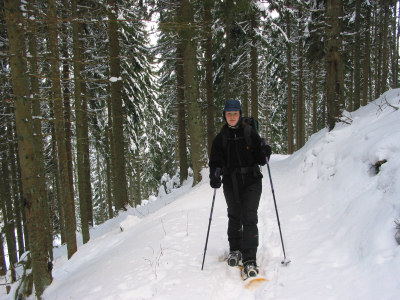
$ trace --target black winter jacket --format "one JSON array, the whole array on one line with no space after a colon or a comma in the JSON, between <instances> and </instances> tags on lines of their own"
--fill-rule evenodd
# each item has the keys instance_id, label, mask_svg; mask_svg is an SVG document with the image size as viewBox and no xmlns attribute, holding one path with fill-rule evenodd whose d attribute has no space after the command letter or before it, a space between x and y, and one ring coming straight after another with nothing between
<instances>
[{"instance_id":1,"label":"black winter jacket","mask_svg":"<svg viewBox=\"0 0 400 300\"><path fill-rule=\"evenodd\" d=\"M230 128L226 123L222 128L220 133L214 139L211 150L209 162L210 174L210 179L215 173L216 168L221 168L223 173L223 182L224 184L232 182L232 176L236 176L235 182L240 186L246 186L251 184L263 176L258 165L266 165L266 158L261 151L261 139L259 135L253 127L251 127L250 135L251 141L251 146L246 141L244 133L245 127L249 125L240 124L238 128Z\"/></svg>"}]
</instances>

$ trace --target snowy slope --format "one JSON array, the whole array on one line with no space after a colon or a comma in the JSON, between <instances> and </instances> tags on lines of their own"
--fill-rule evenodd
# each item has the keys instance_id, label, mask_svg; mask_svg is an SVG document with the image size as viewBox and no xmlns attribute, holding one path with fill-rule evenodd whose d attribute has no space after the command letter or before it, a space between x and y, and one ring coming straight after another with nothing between
<instances>
[{"instance_id":1,"label":"snowy slope","mask_svg":"<svg viewBox=\"0 0 400 300\"><path fill-rule=\"evenodd\" d=\"M201 266L213 192L208 183L207 169L203 174L204 181L192 189L189 181L180 189L140 208L140 212L132 209L92 230L90 242L79 247L78 251L70 260L66 259L64 248L59 249L53 273L53 284L45 291L44 299L193 299L400 299L400 247L395 241L395 220L400 218L400 112L385 102L400 108L400 90L391 90L373 103L352 113L346 113L346 122L352 120L351 125L345 123L339 124L330 132L323 130L312 136L304 147L289 157L274 154L271 160L271 169L287 257L293 261L286 267L280 266L283 256L267 169L263 168L263 192L259 212L260 243L258 261L268 280L258 290L252 291L243 288L237 268L229 268L223 260L228 248L226 233L227 228L226 205L221 188L217 192L204 270ZM372 166L377 162L386 159L378 174Z\"/></svg>"}]
</instances>

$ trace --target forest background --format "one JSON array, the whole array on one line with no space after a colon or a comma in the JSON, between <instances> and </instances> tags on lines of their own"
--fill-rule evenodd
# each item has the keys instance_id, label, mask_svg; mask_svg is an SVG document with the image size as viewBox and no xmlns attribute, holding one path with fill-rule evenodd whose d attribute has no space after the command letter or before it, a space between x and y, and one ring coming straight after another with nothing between
<instances>
[{"instance_id":1,"label":"forest background","mask_svg":"<svg viewBox=\"0 0 400 300\"><path fill-rule=\"evenodd\" d=\"M259 122L261 136L266 137L275 153L290 154L301 148L312 134L325 127L333 129L336 123L353 121L342 116L343 110L352 111L380 96L385 90L399 87L399 2L380 0L274 0L268 1L234 0L149 0L135 1L113 0L90 1L76 0L0 0L0 7L0 197L2 229L0 237L0 275L10 282L20 281L20 293L29 294L34 287L38 298L50 283L54 245L66 242L69 258L77 251L76 232L81 233L84 244L90 239L89 229L113 217L129 206L137 206L162 190L167 193L192 175L194 186L201 180L201 170L206 166L212 141L222 124L222 108L226 99L237 98L243 103L243 115L254 116ZM29 272L18 278L14 268L22 263Z\"/></svg>"}]
</instances>

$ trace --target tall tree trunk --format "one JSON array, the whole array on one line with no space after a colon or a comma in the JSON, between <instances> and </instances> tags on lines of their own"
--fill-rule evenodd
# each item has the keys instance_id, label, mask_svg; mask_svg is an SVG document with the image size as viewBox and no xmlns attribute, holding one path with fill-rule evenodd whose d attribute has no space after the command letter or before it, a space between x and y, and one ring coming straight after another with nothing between
<instances>
[{"instance_id":1,"label":"tall tree trunk","mask_svg":"<svg viewBox=\"0 0 400 300\"><path fill-rule=\"evenodd\" d=\"M336 121L339 117L344 106L343 95L343 64L341 52L342 42L341 34L342 30L343 4L341 0L327 0L326 17L326 33L327 43L326 54L327 76L327 88L328 124L329 130L333 129Z\"/></svg>"},{"instance_id":2,"label":"tall tree trunk","mask_svg":"<svg viewBox=\"0 0 400 300\"><path fill-rule=\"evenodd\" d=\"M190 139L190 146L193 170L193 185L195 185L201 181L201 169L204 163L202 160L204 158L203 151L203 130L201 114L201 110L199 102L199 85L197 72L196 43L195 38L194 17L192 4L187 0L180 0L180 10L178 15L181 24L179 32L183 47L184 74L185 84L185 95L187 106L189 131Z\"/></svg>"},{"instance_id":3,"label":"tall tree trunk","mask_svg":"<svg viewBox=\"0 0 400 300\"><path fill-rule=\"evenodd\" d=\"M49 124L51 135L51 145L53 156L52 154L53 176L53 202L58 204L54 205L58 208L59 216L58 214L59 220L59 230L61 237L61 245L67 242L66 235L66 225L65 206L61 195L60 178L61 178L60 173L58 161L58 156L59 156L57 148L56 133L55 126L54 122ZM52 102L49 103L50 109L50 115L51 119L54 119L54 106Z\"/></svg>"},{"instance_id":4,"label":"tall tree trunk","mask_svg":"<svg viewBox=\"0 0 400 300\"><path fill-rule=\"evenodd\" d=\"M32 270L36 293L39 297L43 292L46 286L50 285L52 280L51 271L48 267L45 227L43 220L43 212L41 208L41 201L38 186L37 174L39 174L39 166L34 147L34 140L32 127L31 102L29 98L29 80L27 74L27 67L23 29L22 14L20 10L21 4L19 0L4 0L5 16L10 47L10 60L12 81L15 99L15 115L18 138L18 145L25 206L26 210L27 223L30 239L30 248L32 260Z\"/></svg>"},{"instance_id":5,"label":"tall tree trunk","mask_svg":"<svg viewBox=\"0 0 400 300\"><path fill-rule=\"evenodd\" d=\"M117 24L118 7L115 0L108 0L107 2L109 7L108 14L109 22L109 26L108 30L109 34L110 73L111 79L110 81L111 89L112 113L113 125L112 129L113 137L114 158L112 159L113 163L113 187L115 205L117 210L126 210L126 206L128 205L128 200L125 159L125 146L123 130L123 121L124 119L122 107L121 82L121 76L120 55L118 35L118 22Z\"/></svg>"},{"instance_id":6,"label":"tall tree trunk","mask_svg":"<svg viewBox=\"0 0 400 300\"><path fill-rule=\"evenodd\" d=\"M258 94L258 57L257 44L256 29L258 26L258 19L257 21L258 16L256 11L253 6L250 18L250 22L251 26L250 30L251 34L250 33L251 39L250 57L251 65L251 79L250 83L251 103L251 115L258 121L258 107L259 103Z\"/></svg>"},{"instance_id":7,"label":"tall tree trunk","mask_svg":"<svg viewBox=\"0 0 400 300\"><path fill-rule=\"evenodd\" d=\"M247 71L248 67L248 55L246 55L246 66L245 64L246 71L243 73L246 74L243 78L243 90L242 109L242 114L245 116L249 116L249 89L248 78L248 74L250 74L250 71Z\"/></svg>"},{"instance_id":8,"label":"tall tree trunk","mask_svg":"<svg viewBox=\"0 0 400 300\"><path fill-rule=\"evenodd\" d=\"M265 137L267 140L268 141L270 137L270 129L269 110L270 107L269 102L269 97L268 82L268 78L265 83L265 105L264 114L266 119L265 124ZM266 70L267 75L268 74L268 70Z\"/></svg>"},{"instance_id":9,"label":"tall tree trunk","mask_svg":"<svg viewBox=\"0 0 400 300\"><path fill-rule=\"evenodd\" d=\"M294 152L294 148L293 119L293 110L292 87L292 77L291 48L291 44L290 40L291 36L290 17L290 14L287 12L285 17L286 21L286 33L288 40L286 47L287 70L288 74L287 83L287 99L288 103L287 114L287 118L288 134L287 132L288 153L290 154ZM287 7L289 4L289 0L287 0L286 3Z\"/></svg>"},{"instance_id":10,"label":"tall tree trunk","mask_svg":"<svg viewBox=\"0 0 400 300\"><path fill-rule=\"evenodd\" d=\"M389 48L388 43L388 35L389 17L390 11L389 6L389 2L390 1L382 0L382 5L384 21L383 23L382 42L383 46L382 51L382 70L381 87L380 94L384 93L388 88L388 82L387 82L389 70L388 65L388 54L389 50L387 49Z\"/></svg>"},{"instance_id":11,"label":"tall tree trunk","mask_svg":"<svg viewBox=\"0 0 400 300\"><path fill-rule=\"evenodd\" d=\"M65 139L65 127L62 96L61 93L60 74L59 51L58 43L57 22L58 22L57 15L56 0L48 0L49 10L48 12L49 16L48 28L49 34L49 49L52 54L50 57L52 85L52 91L54 99L55 123L56 138L58 153L58 160L61 184L61 196L64 206L66 229L66 237L68 257L69 258L77 251L76 236L76 225L74 200L71 196L72 194L69 180L67 151Z\"/></svg>"},{"instance_id":12,"label":"tall tree trunk","mask_svg":"<svg viewBox=\"0 0 400 300\"><path fill-rule=\"evenodd\" d=\"M72 146L71 141L72 136L71 121L72 115L71 110L70 91L69 87L70 81L69 58L70 56L68 46L69 40L68 31L67 27L66 22L62 22L61 27L61 31L63 36L62 55L64 59L62 63L63 89L64 110L65 126L65 138L67 157L68 170L69 186L70 184L69 190L71 199L74 199L74 180L73 178L74 174ZM71 9L69 5L69 0L62 0L63 4L63 10L62 15L65 20L71 17L68 13Z\"/></svg>"},{"instance_id":13,"label":"tall tree trunk","mask_svg":"<svg viewBox=\"0 0 400 300\"><path fill-rule=\"evenodd\" d=\"M62 55L64 59L62 63L63 90L63 94L65 126L66 147L68 162L68 174L70 186L71 199L74 197L73 163L72 146L71 142L72 134L71 124L72 120L71 106L70 95L70 81L69 58L70 58L68 46L69 40L68 41L69 35L66 22L62 22L61 26L61 30L63 42L61 46ZM71 17L68 13L71 9L69 5L69 0L62 0L63 6L62 17L66 20Z\"/></svg>"},{"instance_id":14,"label":"tall tree trunk","mask_svg":"<svg viewBox=\"0 0 400 300\"><path fill-rule=\"evenodd\" d=\"M39 97L39 83L37 74L38 72L37 45L37 26L35 21L29 23L28 43L28 47L30 55L29 61L30 69L30 77L32 100L32 114L36 117L33 121L33 129L35 140L35 152L38 160L40 171L40 175L38 179L40 186L39 186L41 195L44 219L46 228L47 242L47 247L51 261L53 258L53 249L52 232L50 222L46 185L45 165L44 161L41 119L42 114L41 111L41 103ZM30 21L36 19L35 10L35 0L29 0L28 5L29 17Z\"/></svg>"},{"instance_id":15,"label":"tall tree trunk","mask_svg":"<svg viewBox=\"0 0 400 300\"><path fill-rule=\"evenodd\" d=\"M99 223L101 224L105 222L106 218L105 217L107 211L106 210L106 198L104 198L103 189L104 191L103 185L102 174L100 158L100 149L96 149L96 163L98 178L98 191L99 195L100 211Z\"/></svg>"},{"instance_id":16,"label":"tall tree trunk","mask_svg":"<svg viewBox=\"0 0 400 300\"><path fill-rule=\"evenodd\" d=\"M365 42L364 60L363 63L363 88L362 105L366 106L369 101L368 100L368 94L370 83L370 56L371 50L370 43L370 39L371 17L371 9L369 5L368 5L365 13L366 15L366 19Z\"/></svg>"},{"instance_id":17,"label":"tall tree trunk","mask_svg":"<svg viewBox=\"0 0 400 300\"><path fill-rule=\"evenodd\" d=\"M304 95L303 74L304 70L303 69L303 38L302 40L303 32L302 24L300 21L298 30L299 34L298 33L299 38L297 50L298 56L298 89L297 100L296 123L296 148L297 150L303 147L305 142L305 110ZM300 5L299 10L299 18L301 21L302 15L302 9Z\"/></svg>"},{"instance_id":18,"label":"tall tree trunk","mask_svg":"<svg viewBox=\"0 0 400 300\"><path fill-rule=\"evenodd\" d=\"M141 157L137 150L137 152L135 154L136 159L135 160L136 174L136 178L135 197L134 195L135 201L135 207L139 205L141 205L142 198L142 194L141 192L142 186L141 181L142 183L141 175L142 177L141 166Z\"/></svg>"},{"instance_id":19,"label":"tall tree trunk","mask_svg":"<svg viewBox=\"0 0 400 300\"><path fill-rule=\"evenodd\" d=\"M177 81L177 116L178 138L178 152L179 156L180 176L180 185L187 179L188 175L188 159L187 155L186 130L185 99L185 87L184 74L182 46L178 41L177 52L177 57L175 66Z\"/></svg>"},{"instance_id":20,"label":"tall tree trunk","mask_svg":"<svg viewBox=\"0 0 400 300\"><path fill-rule=\"evenodd\" d=\"M395 51L395 73L394 71L395 77L394 84L394 88L398 88L399 86L399 54L397 50L400 45L400 22L396 22L397 24L397 37L396 35L397 46L394 51ZM399 7L397 16L400 17L400 4Z\"/></svg>"},{"instance_id":21,"label":"tall tree trunk","mask_svg":"<svg viewBox=\"0 0 400 300\"><path fill-rule=\"evenodd\" d=\"M312 66L313 81L312 86L312 133L316 133L317 131L317 61L313 59Z\"/></svg>"},{"instance_id":22,"label":"tall tree trunk","mask_svg":"<svg viewBox=\"0 0 400 300\"><path fill-rule=\"evenodd\" d=\"M114 214L114 210L113 208L115 205L112 191L113 187L114 170L113 167L114 153L112 129L112 108L111 99L107 96L107 114L108 124L106 128L106 143L105 145L106 149L107 175L107 195L108 211L108 215L109 219L113 218ZM106 86L108 92L107 95L110 95L109 85Z\"/></svg>"},{"instance_id":23,"label":"tall tree trunk","mask_svg":"<svg viewBox=\"0 0 400 300\"><path fill-rule=\"evenodd\" d=\"M353 110L359 109L360 105L361 84L360 75L360 60L361 50L360 52L361 46L361 37L360 39L361 34L360 29L361 7L361 0L356 0L356 6L355 29L355 35L354 52L353 50L354 56L354 83L353 106Z\"/></svg>"},{"instance_id":24,"label":"tall tree trunk","mask_svg":"<svg viewBox=\"0 0 400 300\"><path fill-rule=\"evenodd\" d=\"M375 85L375 98L379 98L381 91L382 58L383 38L383 23L382 19L384 18L383 13L383 7L380 3L385 0L377 1L374 4L378 11L374 8L375 26L375 59L376 63L375 70L375 79L374 77Z\"/></svg>"},{"instance_id":25,"label":"tall tree trunk","mask_svg":"<svg viewBox=\"0 0 400 300\"><path fill-rule=\"evenodd\" d=\"M106 174L107 194L106 192L107 197L108 219L114 218L113 217L113 210L112 183L112 166L110 157L112 156L112 148L110 145L110 137L111 133L110 132L112 127L111 106L111 105L110 101L107 102L108 108L108 120L109 122L105 129L105 150L106 170Z\"/></svg>"},{"instance_id":26,"label":"tall tree trunk","mask_svg":"<svg viewBox=\"0 0 400 300\"><path fill-rule=\"evenodd\" d=\"M212 50L212 32L211 23L212 19L211 14L211 8L214 1L212 0L203 0L204 15L205 31L205 39L204 43L205 55L205 64L206 74L205 87L206 91L207 113L207 137L208 155L211 151L212 142L215 136L215 124L214 120L215 114L215 107L213 95L213 73Z\"/></svg>"},{"instance_id":27,"label":"tall tree trunk","mask_svg":"<svg viewBox=\"0 0 400 300\"><path fill-rule=\"evenodd\" d=\"M224 66L225 70L224 76L225 96L225 101L229 100L230 96L230 67L231 45L231 27L233 15L233 4L234 6L233 0L225 0L224 2L225 14L224 12L225 18L225 29L224 27L225 35L225 62Z\"/></svg>"},{"instance_id":28,"label":"tall tree trunk","mask_svg":"<svg viewBox=\"0 0 400 300\"><path fill-rule=\"evenodd\" d=\"M354 105L353 101L354 91L354 68L350 68L349 73L349 81L350 81L347 88L346 100L343 108L349 111L353 110ZM350 51L349 57L349 61L354 61L354 49Z\"/></svg>"},{"instance_id":29,"label":"tall tree trunk","mask_svg":"<svg viewBox=\"0 0 400 300\"><path fill-rule=\"evenodd\" d=\"M82 235L83 243L87 243L90 239L89 228L89 222L90 224L88 209L89 211L88 203L91 199L86 198L91 195L91 190L87 191L87 181L90 181L90 175L88 179L85 169L86 170L88 162L88 154L86 151L86 145L88 140L87 131L87 110L85 98L86 98L82 91L84 83L82 78L83 64L83 49L81 40L82 36L82 24L77 20L79 19L77 4L78 6L78 0L72 0L73 35L73 53L74 75L74 84L75 88L74 92L76 119L77 169L78 179L79 201L80 215Z\"/></svg>"},{"instance_id":30,"label":"tall tree trunk","mask_svg":"<svg viewBox=\"0 0 400 300\"><path fill-rule=\"evenodd\" d=\"M398 49L397 51L398 47L397 24L397 17L398 19L397 10L397 2L395 2L393 8L393 14L391 19L392 33L392 37L391 58L391 68L392 72L391 85L392 88L397 88L397 83L396 85L398 75L397 72L397 65L399 56Z\"/></svg>"}]
</instances>

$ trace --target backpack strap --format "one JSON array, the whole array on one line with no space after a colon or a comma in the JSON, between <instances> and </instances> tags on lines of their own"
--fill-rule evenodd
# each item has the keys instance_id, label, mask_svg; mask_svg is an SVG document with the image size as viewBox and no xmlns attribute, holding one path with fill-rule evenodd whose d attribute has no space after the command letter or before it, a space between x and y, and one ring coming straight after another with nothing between
<instances>
[{"instance_id":1,"label":"backpack strap","mask_svg":"<svg viewBox=\"0 0 400 300\"><path fill-rule=\"evenodd\" d=\"M247 147L251 149L252 148L252 144L251 133L252 127L250 125L246 124L244 127L244 136L247 146Z\"/></svg>"},{"instance_id":2,"label":"backpack strap","mask_svg":"<svg viewBox=\"0 0 400 300\"><path fill-rule=\"evenodd\" d=\"M228 131L226 126L223 126L221 129L222 143L222 144L224 151L227 147L228 139Z\"/></svg>"}]
</instances>

